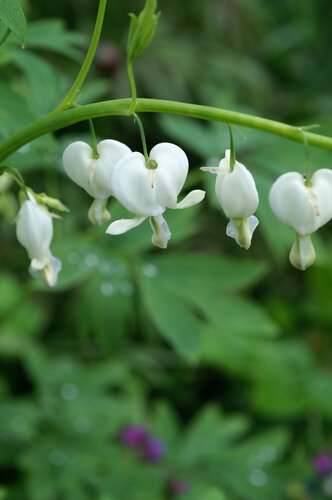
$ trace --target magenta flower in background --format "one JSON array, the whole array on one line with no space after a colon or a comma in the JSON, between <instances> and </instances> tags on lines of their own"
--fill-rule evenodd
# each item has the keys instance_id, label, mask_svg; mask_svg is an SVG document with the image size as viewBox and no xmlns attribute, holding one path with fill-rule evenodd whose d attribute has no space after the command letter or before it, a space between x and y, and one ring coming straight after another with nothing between
<instances>
[{"instance_id":1,"label":"magenta flower in background","mask_svg":"<svg viewBox=\"0 0 332 500\"><path fill-rule=\"evenodd\" d=\"M328 453L324 452L321 452L314 457L313 461L313 465L316 472L320 474L324 474L332 470L332 455Z\"/></svg>"},{"instance_id":2,"label":"magenta flower in background","mask_svg":"<svg viewBox=\"0 0 332 500\"><path fill-rule=\"evenodd\" d=\"M150 462L154 463L158 462L164 457L165 451L165 447L162 441L156 438L152 437L148 437L145 443L145 459Z\"/></svg>"},{"instance_id":3,"label":"magenta flower in background","mask_svg":"<svg viewBox=\"0 0 332 500\"><path fill-rule=\"evenodd\" d=\"M148 437L147 430L142 426L136 425L132 425L127 427L122 431L121 436L121 442L126 446L130 448L136 448L144 446L145 442Z\"/></svg>"},{"instance_id":4,"label":"magenta flower in background","mask_svg":"<svg viewBox=\"0 0 332 500\"><path fill-rule=\"evenodd\" d=\"M169 485L170 491L175 494L178 495L185 493L189 490L189 484L187 481L179 479L171 479Z\"/></svg>"}]
</instances>

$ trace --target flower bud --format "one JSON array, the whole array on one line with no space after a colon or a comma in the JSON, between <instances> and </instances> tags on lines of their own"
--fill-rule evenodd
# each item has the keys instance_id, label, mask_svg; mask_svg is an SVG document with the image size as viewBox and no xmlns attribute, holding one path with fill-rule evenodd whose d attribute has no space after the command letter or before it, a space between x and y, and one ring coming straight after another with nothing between
<instances>
[{"instance_id":1,"label":"flower bud","mask_svg":"<svg viewBox=\"0 0 332 500\"><path fill-rule=\"evenodd\" d=\"M61 268L61 262L52 255L50 251L50 246L53 235L53 226L51 214L45 209L36 203L35 197L29 192L29 198L22 205L18 214L16 232L18 241L25 247L31 260L31 264L29 269L31 274L35 277L40 277L50 286L55 286L57 279L57 275Z\"/></svg>"},{"instance_id":2,"label":"flower bud","mask_svg":"<svg viewBox=\"0 0 332 500\"><path fill-rule=\"evenodd\" d=\"M89 211L89 218L92 223L99 224L111 218L106 208L108 198L113 195L111 176L116 163L131 152L130 148L120 142L113 140L103 140L97 146L98 158L95 158L92 148L86 143L81 141L74 142L67 147L63 154L63 163L65 171L70 178L96 200L92 205Z\"/></svg>"},{"instance_id":3,"label":"flower bud","mask_svg":"<svg viewBox=\"0 0 332 500\"><path fill-rule=\"evenodd\" d=\"M230 220L226 230L226 235L235 239L238 245L246 249L250 247L253 233L258 224L258 219L253 215L258 206L259 199L254 179L252 175L246 167L236 160L233 169L231 169L230 160L230 150L226 150L225 154L225 158L221 160L218 167L201 167L202 170L217 174L215 190L218 199L226 215Z\"/></svg>"}]
</instances>

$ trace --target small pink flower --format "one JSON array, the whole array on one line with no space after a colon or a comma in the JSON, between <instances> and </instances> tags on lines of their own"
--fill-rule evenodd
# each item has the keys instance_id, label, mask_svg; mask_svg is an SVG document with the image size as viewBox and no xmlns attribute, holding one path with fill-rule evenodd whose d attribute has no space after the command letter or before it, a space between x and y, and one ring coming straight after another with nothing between
<instances>
[{"instance_id":1,"label":"small pink flower","mask_svg":"<svg viewBox=\"0 0 332 500\"><path fill-rule=\"evenodd\" d=\"M314 457L313 461L313 465L316 472L320 474L324 474L332 470L332 457L329 453L323 452L321 452Z\"/></svg>"}]
</instances>

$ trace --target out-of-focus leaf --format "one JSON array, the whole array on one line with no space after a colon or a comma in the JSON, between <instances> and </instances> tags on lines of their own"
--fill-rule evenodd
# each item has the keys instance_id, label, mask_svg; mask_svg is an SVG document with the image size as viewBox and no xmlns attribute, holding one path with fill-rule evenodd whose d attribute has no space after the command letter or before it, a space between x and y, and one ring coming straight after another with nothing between
<instances>
[{"instance_id":1,"label":"out-of-focus leaf","mask_svg":"<svg viewBox=\"0 0 332 500\"><path fill-rule=\"evenodd\" d=\"M19 302L20 302L24 294L24 290L15 279L14 277L9 274L2 273L0 276L0 298L1 296L0 305L0 316L3 316L9 312Z\"/></svg>"},{"instance_id":2,"label":"out-of-focus leaf","mask_svg":"<svg viewBox=\"0 0 332 500\"><path fill-rule=\"evenodd\" d=\"M211 295L218 292L227 291L240 290L255 284L266 274L267 270L266 263L247 259L237 259L205 253L192 252L187 254L156 255L151 260L159 279L168 287L178 291L189 297L196 292L198 294L203 293L206 289L211 291Z\"/></svg>"},{"instance_id":3,"label":"out-of-focus leaf","mask_svg":"<svg viewBox=\"0 0 332 500\"><path fill-rule=\"evenodd\" d=\"M0 0L0 18L3 23L15 34L21 43L24 43L25 39L26 31L26 21L24 13L21 4L19 0Z\"/></svg>"},{"instance_id":4,"label":"out-of-focus leaf","mask_svg":"<svg viewBox=\"0 0 332 500\"><path fill-rule=\"evenodd\" d=\"M4 137L8 136L34 119L35 116L27 101L3 79L0 79L0 122L0 135Z\"/></svg>"},{"instance_id":5,"label":"out-of-focus leaf","mask_svg":"<svg viewBox=\"0 0 332 500\"><path fill-rule=\"evenodd\" d=\"M149 317L165 339L172 344L176 351L189 361L196 361L199 351L201 331L201 322L195 314L181 297L162 288L156 279L145 275L143 270L139 276L139 284L145 309Z\"/></svg>"},{"instance_id":6,"label":"out-of-focus leaf","mask_svg":"<svg viewBox=\"0 0 332 500\"><path fill-rule=\"evenodd\" d=\"M218 408L212 405L204 407L192 422L181 444L178 457L179 462L184 466L191 464L199 463L208 456L213 457L213 461L216 462L218 455L230 446L233 440L248 430L248 422L246 418L237 416L224 418Z\"/></svg>"},{"instance_id":7,"label":"out-of-focus leaf","mask_svg":"<svg viewBox=\"0 0 332 500\"><path fill-rule=\"evenodd\" d=\"M74 46L82 46L87 41L87 37L80 33L66 31L63 19L45 19L32 22L29 26L26 41L27 49L38 49L50 51L69 57L77 61L83 58L81 51Z\"/></svg>"},{"instance_id":8,"label":"out-of-focus leaf","mask_svg":"<svg viewBox=\"0 0 332 500\"><path fill-rule=\"evenodd\" d=\"M37 115L44 114L49 111L54 107L60 92L59 79L54 68L42 58L31 52L23 51L15 51L14 58L15 63L24 73L27 78L29 89L29 94L31 101L31 107Z\"/></svg>"}]
</instances>

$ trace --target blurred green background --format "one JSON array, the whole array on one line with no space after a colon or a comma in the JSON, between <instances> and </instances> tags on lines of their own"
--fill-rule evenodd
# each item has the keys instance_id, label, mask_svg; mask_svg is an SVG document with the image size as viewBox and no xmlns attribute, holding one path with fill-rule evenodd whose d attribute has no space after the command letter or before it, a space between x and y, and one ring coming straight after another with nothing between
<instances>
[{"instance_id":1,"label":"blurred green background","mask_svg":"<svg viewBox=\"0 0 332 500\"><path fill-rule=\"evenodd\" d=\"M217 165L228 144L227 126L175 117L143 114L149 147L164 141L174 142L187 151L192 169L185 189L200 186L207 190L207 201L197 207L165 214L173 235L167 252L152 248L148 223L120 237L107 237L103 228L90 227L87 217L90 198L64 175L60 157L65 146L74 140L90 140L87 122L44 137L21 149L8 163L22 172L28 186L61 199L72 211L56 224L52 251L64 263L58 285L52 291L28 277L28 257L15 238L14 220L18 209L17 188L0 177L0 260L0 500L165 500L179 498L186 500L314 500L332 497L331 423L332 419L332 289L331 230L326 226L314 238L318 261L304 273L290 267L288 254L294 235L274 218L267 204L268 189L281 172L305 170L305 147L249 129L235 130L237 156L254 174L260 195L259 225L248 253L225 236L226 221L214 197L214 177L198 170L199 165ZM332 5L330 0L231 0L159 0L160 22L153 44L135 66L139 95L219 106L301 125L320 123L319 133L332 135L332 29ZM23 1L29 24L26 47L23 51L12 35L0 49L0 135L3 139L38 116L50 111L61 100L79 70L93 27L98 2L86 0ZM79 103L129 96L125 53L130 11L139 12L143 1L110 0L101 42L92 71L80 96ZM139 132L131 119L111 117L94 121L98 139L114 138L140 150ZM159 456L153 460L144 454L144 446L123 438L132 426L140 426L161 445ZM331 153L310 149L312 169L331 167ZM124 213L116 202L110 203L113 219Z\"/></svg>"}]
</instances>

